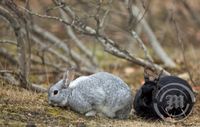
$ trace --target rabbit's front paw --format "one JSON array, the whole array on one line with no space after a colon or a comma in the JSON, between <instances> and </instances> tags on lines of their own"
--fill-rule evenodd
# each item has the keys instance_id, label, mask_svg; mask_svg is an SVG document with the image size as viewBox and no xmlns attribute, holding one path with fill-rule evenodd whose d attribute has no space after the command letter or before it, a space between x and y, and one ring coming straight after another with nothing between
<instances>
[{"instance_id":1,"label":"rabbit's front paw","mask_svg":"<svg viewBox=\"0 0 200 127\"><path fill-rule=\"evenodd\" d=\"M88 112L84 115L88 117L95 116L96 115L96 111L93 110Z\"/></svg>"}]
</instances>

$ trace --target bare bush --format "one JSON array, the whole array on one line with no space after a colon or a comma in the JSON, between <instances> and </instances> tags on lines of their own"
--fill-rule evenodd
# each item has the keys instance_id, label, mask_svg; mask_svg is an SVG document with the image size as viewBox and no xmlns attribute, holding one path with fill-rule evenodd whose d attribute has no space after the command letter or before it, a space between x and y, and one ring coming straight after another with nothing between
<instances>
[{"instance_id":1,"label":"bare bush","mask_svg":"<svg viewBox=\"0 0 200 127\"><path fill-rule=\"evenodd\" d=\"M78 72L94 73L102 69L102 68L98 66L98 60L94 52L95 49L92 49L85 38L89 38L91 42L102 46L106 52L115 56L126 60L132 63L157 72L163 71L163 74L167 75L171 74L155 63L150 53L148 48L137 33L134 27L128 26L128 20L136 18L138 21L141 17L141 24L143 29L150 39L150 43L155 51L166 66L170 67L174 67L176 66L174 62L163 49L156 38L156 37L148 24L141 16L139 11L135 4L131 2L127 5L122 1L115 2L111 0L105 1L90 1L89 5L84 0L81 7L75 0L73 5L71 5L73 2L67 2L63 0L55 0L49 1L51 7L45 8L46 5L41 5L46 12L44 14L40 13L35 10L31 10L31 6L29 0L21 5L17 5L13 0L2 0L0 4L0 16L7 20L14 31L16 38L16 42L12 40L1 40L0 43L8 43L17 46L18 59L11 56L5 48L0 48L0 56L6 56L12 65L17 60L16 66L19 66L19 70L17 73L20 83L15 84L21 84L23 88L32 89L38 91L45 91L45 89L41 87L29 82L29 70L34 68L35 64L39 63L49 68L53 68L60 72L65 70L64 67L72 67L76 68ZM144 53L144 57L132 53L122 47L125 43L126 38L122 37L117 38L111 34L113 25L117 27L117 23L121 21L126 25L120 27L129 34L128 37L136 40L140 46ZM114 5L128 7L128 8L122 15L116 18L122 18L115 22L109 20L117 12L113 8ZM52 22L58 26L63 33L64 37L44 27L45 25L41 23L43 21L47 22L52 25ZM50 55L54 61L46 60L44 56L46 54ZM127 18L127 23L122 19L123 15ZM121 39L123 43L116 41ZM72 42L74 43L65 42L66 40ZM5 71L0 73L9 73ZM83 11L91 11L88 13ZM61 61L63 62L56 62Z\"/></svg>"}]
</instances>

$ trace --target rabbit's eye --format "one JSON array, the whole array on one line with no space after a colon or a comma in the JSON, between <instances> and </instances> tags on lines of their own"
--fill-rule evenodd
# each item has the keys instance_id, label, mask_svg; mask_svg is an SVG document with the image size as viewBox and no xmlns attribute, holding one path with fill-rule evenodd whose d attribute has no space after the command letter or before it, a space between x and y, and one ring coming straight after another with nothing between
<instances>
[{"instance_id":1,"label":"rabbit's eye","mask_svg":"<svg viewBox=\"0 0 200 127\"><path fill-rule=\"evenodd\" d=\"M54 95L58 94L58 90L54 90L53 94L54 92Z\"/></svg>"}]
</instances>

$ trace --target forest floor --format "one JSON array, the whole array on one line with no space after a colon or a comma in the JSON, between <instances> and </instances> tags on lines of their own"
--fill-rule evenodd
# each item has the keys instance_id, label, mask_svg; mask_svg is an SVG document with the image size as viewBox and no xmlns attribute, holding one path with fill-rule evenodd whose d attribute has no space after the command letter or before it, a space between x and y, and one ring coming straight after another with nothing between
<instances>
[{"instance_id":1,"label":"forest floor","mask_svg":"<svg viewBox=\"0 0 200 127\"><path fill-rule=\"evenodd\" d=\"M20 126L25 126L29 125L29 127L34 127L34 125L43 127L50 126L48 127L61 126L67 126L74 127L72 126L85 127L145 127L172 127L191 126L195 127L200 126L200 95L197 94L197 101L194 107L193 113L185 120L178 123L172 123L166 122L159 120L145 120L138 117L134 115L130 116L130 118L126 120L120 120L98 117L92 117L88 118L73 111L70 111L70 109L65 109L57 107L52 107L48 105L47 98L47 94L37 93L26 90L19 87L10 85L0 80L0 126L11 126L15 127ZM132 89L134 91L139 88L139 84L141 84L143 77L143 69L140 67L131 64L124 61L119 61L122 66L111 68L107 68L107 65L102 65L105 66L105 70L121 76L130 86ZM191 52L186 53L189 62L188 66L192 68L191 70L194 76L194 79L198 79L199 75L199 62L196 54L199 54L200 52L199 50L195 50L193 53ZM170 71L176 74L184 73L185 71L184 67L178 67L178 69ZM199 94L200 84L195 84L198 86L193 86ZM181 65L182 63L177 58L176 62ZM177 53L172 57L179 58ZM119 62L117 62L117 60L115 64Z\"/></svg>"}]
</instances>

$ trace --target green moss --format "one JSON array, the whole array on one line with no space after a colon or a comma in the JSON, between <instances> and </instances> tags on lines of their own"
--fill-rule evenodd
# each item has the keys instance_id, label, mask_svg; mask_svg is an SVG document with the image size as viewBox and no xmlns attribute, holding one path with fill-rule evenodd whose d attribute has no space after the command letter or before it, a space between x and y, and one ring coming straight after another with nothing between
<instances>
[{"instance_id":1,"label":"green moss","mask_svg":"<svg viewBox=\"0 0 200 127\"><path fill-rule=\"evenodd\" d=\"M60 110L56 108L47 108L46 112L47 110L47 114L48 113L54 116L57 116L61 114L62 110Z\"/></svg>"}]
</instances>

